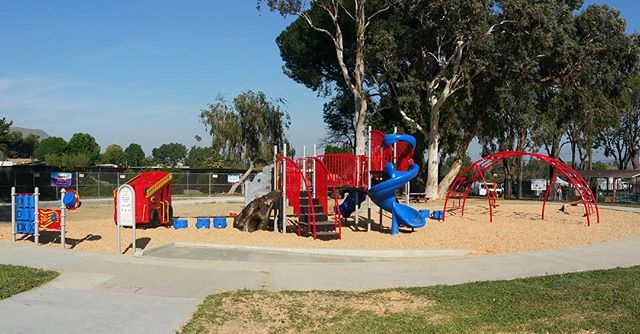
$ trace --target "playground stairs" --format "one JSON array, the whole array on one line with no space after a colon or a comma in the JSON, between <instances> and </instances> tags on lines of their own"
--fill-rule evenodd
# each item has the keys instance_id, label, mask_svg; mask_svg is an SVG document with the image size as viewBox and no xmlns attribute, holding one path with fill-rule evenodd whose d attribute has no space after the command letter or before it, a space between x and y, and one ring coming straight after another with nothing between
<instances>
[{"instance_id":1,"label":"playground stairs","mask_svg":"<svg viewBox=\"0 0 640 334\"><path fill-rule=\"evenodd\" d=\"M300 198L299 231L300 235L314 236L314 221L313 216L315 213L315 238L325 240L339 239L339 234L334 223L329 219L329 215L320 203L318 198L309 199L307 191L300 191Z\"/></svg>"}]
</instances>

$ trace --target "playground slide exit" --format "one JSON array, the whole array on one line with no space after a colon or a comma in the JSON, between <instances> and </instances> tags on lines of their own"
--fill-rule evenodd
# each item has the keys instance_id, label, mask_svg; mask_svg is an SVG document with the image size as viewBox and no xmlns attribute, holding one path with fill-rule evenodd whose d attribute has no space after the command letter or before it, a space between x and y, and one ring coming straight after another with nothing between
<instances>
[{"instance_id":1,"label":"playground slide exit","mask_svg":"<svg viewBox=\"0 0 640 334\"><path fill-rule=\"evenodd\" d=\"M387 162L384 169L385 174L390 178L373 186L369 189L368 193L372 201L383 209L392 213L392 218L391 235L398 234L401 225L413 228L420 228L425 226L428 211L419 211L406 205L398 203L395 194L396 190L400 189L408 182L417 176L420 167L415 163L411 163L407 171L397 171L393 163ZM404 141L415 147L416 141L414 137L406 134L387 134L384 139L384 145L388 146L400 141Z\"/></svg>"},{"instance_id":2,"label":"playground slide exit","mask_svg":"<svg viewBox=\"0 0 640 334\"><path fill-rule=\"evenodd\" d=\"M347 196L343 202L339 207L343 218L349 218L356 208L356 199L359 206L366 198L366 192L357 190L349 192Z\"/></svg>"}]
</instances>

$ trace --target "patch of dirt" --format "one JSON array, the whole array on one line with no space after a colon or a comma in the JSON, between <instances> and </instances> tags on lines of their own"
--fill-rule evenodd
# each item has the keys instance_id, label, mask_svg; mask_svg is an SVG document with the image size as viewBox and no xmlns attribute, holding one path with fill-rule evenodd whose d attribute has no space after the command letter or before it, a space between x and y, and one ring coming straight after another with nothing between
<instances>
[{"instance_id":1,"label":"patch of dirt","mask_svg":"<svg viewBox=\"0 0 640 334\"><path fill-rule=\"evenodd\" d=\"M248 333L290 333L311 332L319 330L326 320L331 322L333 326L339 326L342 316L350 317L363 312L372 312L378 315L411 312L418 310L428 310L434 306L436 302L406 293L391 291L358 294L354 296L347 296L339 293L331 294L311 292L305 293L282 293L278 294L264 291L260 291L255 293L236 295L224 299L221 309L225 310L226 321L219 326L210 323L209 333L227 333L231 334ZM434 323L443 321L444 317L434 318Z\"/></svg>"}]
</instances>

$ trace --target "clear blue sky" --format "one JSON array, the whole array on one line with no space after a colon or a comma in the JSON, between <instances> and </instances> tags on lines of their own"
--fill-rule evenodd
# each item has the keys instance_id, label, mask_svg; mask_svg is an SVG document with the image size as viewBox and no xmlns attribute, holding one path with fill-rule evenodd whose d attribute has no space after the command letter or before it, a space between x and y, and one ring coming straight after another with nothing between
<instances>
[{"instance_id":1,"label":"clear blue sky","mask_svg":"<svg viewBox=\"0 0 640 334\"><path fill-rule=\"evenodd\" d=\"M286 98L293 123L289 135L299 153L302 146L317 143L324 134L322 119L322 100L305 87L294 82L282 73L282 63L274 39L290 21L272 13L256 11L254 0L182 1L138 0L134 1L18 1L0 0L0 116L13 120L16 126L43 129L51 135L69 138L73 132L87 132L94 135L103 149L112 142L124 146L132 142L140 143L148 155L153 147L170 142L181 142L188 146L195 145L194 135L198 134L209 140L198 118L199 110L221 93L230 98L247 89L262 90L270 96ZM629 0L605 1L620 11L629 22L629 32L640 31L640 2Z\"/></svg>"}]
</instances>

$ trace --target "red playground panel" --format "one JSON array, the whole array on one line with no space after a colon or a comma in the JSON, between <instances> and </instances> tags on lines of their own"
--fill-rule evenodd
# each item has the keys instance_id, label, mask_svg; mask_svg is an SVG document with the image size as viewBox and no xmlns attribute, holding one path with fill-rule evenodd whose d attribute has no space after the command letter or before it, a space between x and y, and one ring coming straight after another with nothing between
<instances>
[{"instance_id":1,"label":"red playground panel","mask_svg":"<svg viewBox=\"0 0 640 334\"><path fill-rule=\"evenodd\" d=\"M171 188L172 174L165 172L155 171L153 172L142 172L127 182L135 191L135 208L136 224L147 224L152 226L170 224L172 219L173 211L171 204ZM114 193L114 222L117 222L117 189Z\"/></svg>"}]
</instances>

